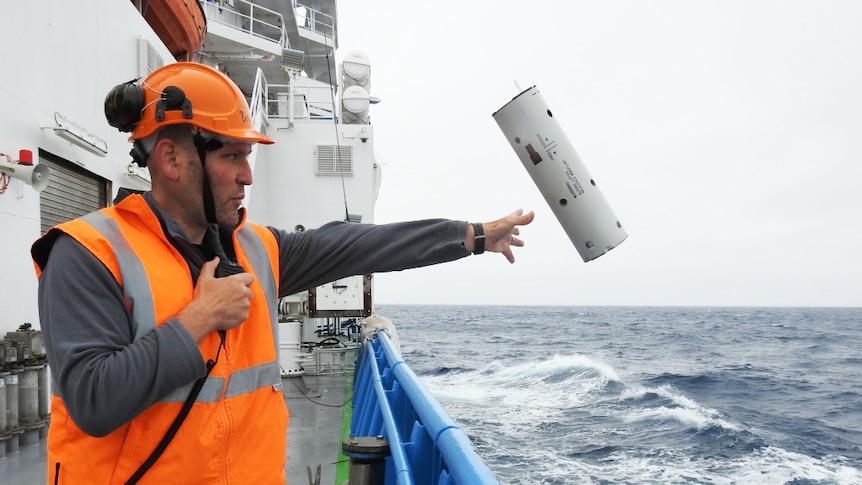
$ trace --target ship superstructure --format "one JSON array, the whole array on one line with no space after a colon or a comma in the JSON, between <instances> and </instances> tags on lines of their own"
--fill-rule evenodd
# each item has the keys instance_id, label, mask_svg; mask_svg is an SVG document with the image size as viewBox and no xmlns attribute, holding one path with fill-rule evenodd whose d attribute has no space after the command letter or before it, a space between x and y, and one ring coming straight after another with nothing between
<instances>
[{"instance_id":1,"label":"ship superstructure","mask_svg":"<svg viewBox=\"0 0 862 485\"><path fill-rule=\"evenodd\" d=\"M37 281L29 253L30 245L50 227L109 205L121 187L146 191L150 186L149 173L131 160L127 135L108 126L103 113L104 96L119 82L144 78L159 66L176 61L194 61L213 66L228 75L248 98L254 127L277 141L275 145L255 147L250 159L255 183L247 188L246 204L252 221L292 231L313 229L333 220L372 223L382 170L374 158L374 132L369 112L376 100L371 94L371 62L356 50L336 58L338 40L336 0L202 0L94 0L88 3L45 0L37 8L18 1L0 5L0 16L8 21L0 31L4 72L0 79L0 104L3 114L0 140L0 218L4 263L0 301L0 416L14 419L0 420L0 475L14 483L45 482L44 443L49 418L50 370L40 338L37 305ZM334 463L342 446L341 421L350 418L351 382L360 348L359 323L373 312L373 275L356 275L285 298L279 304L279 349L286 401L291 412L286 470L289 477L308 477L311 483L333 483L344 478ZM362 433L424 432L423 420L451 421L434 402L427 390L406 396L384 361L409 369L392 348L383 361L369 345L362 362L380 360L379 378L362 377L382 395L362 400ZM451 467L474 470L464 476L492 476L470 448L465 434L449 423L447 436L457 435L457 447L443 459L433 436L422 438L423 448L412 446L414 436L392 436L398 470L386 483L426 483L430 476L404 482L412 463L436 463L429 467L455 484L446 461L466 455L466 465ZM416 375L402 373L401 379L417 382L405 387L423 390ZM399 425L385 418L398 406ZM422 449L423 457L402 450Z\"/></svg>"}]
</instances>

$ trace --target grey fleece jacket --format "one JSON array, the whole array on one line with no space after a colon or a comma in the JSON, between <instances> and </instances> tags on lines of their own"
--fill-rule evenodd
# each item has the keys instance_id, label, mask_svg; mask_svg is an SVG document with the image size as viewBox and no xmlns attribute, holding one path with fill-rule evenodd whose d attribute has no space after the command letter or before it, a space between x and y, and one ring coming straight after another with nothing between
<instances>
[{"instance_id":1,"label":"grey fleece jacket","mask_svg":"<svg viewBox=\"0 0 862 485\"><path fill-rule=\"evenodd\" d=\"M40 279L38 300L42 330L52 371L53 392L62 398L77 426L92 436L104 436L126 423L173 390L205 375L205 360L194 341L178 320L172 318L138 340L133 340L130 315L120 285L98 259L70 236L63 234L57 238L44 265ZM438 219L380 225L333 222L313 230L295 234L269 227L278 241L280 273L279 297L286 296L344 277L366 273L395 271L459 259L470 254L463 245L467 222ZM177 225L168 220L166 225L175 237L183 237ZM159 212L150 199L153 210Z\"/></svg>"}]
</instances>

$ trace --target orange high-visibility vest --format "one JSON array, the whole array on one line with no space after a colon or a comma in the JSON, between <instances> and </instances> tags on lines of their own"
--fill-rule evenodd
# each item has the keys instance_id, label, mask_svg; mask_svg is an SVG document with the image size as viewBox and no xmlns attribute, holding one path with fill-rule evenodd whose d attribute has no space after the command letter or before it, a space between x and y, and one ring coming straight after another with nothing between
<instances>
[{"instance_id":1,"label":"orange high-visibility vest","mask_svg":"<svg viewBox=\"0 0 862 485\"><path fill-rule=\"evenodd\" d=\"M227 332L225 346L190 413L165 452L141 480L139 484L283 484L288 416L282 393L277 347L278 246L273 234L266 228L243 220L233 235L237 261L245 270L254 274L253 295L248 321ZM193 285L187 263L165 237L158 220L141 195L130 195L115 206L60 225L56 228L73 237L101 261L121 285L131 310L133 333L137 339L175 315L193 299ZM60 463L58 485L123 484L149 456L176 417L193 384L189 383L150 407L131 421L104 437L93 437L80 430L71 419L61 397L53 395L48 442L48 484L55 484L55 464ZM199 347L204 358L215 358L220 339L213 331L200 342Z\"/></svg>"}]
</instances>

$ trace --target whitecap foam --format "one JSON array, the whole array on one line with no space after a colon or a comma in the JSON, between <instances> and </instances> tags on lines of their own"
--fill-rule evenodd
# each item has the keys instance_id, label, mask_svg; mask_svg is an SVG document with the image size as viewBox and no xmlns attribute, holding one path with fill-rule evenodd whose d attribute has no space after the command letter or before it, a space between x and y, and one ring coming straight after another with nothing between
<instances>
[{"instance_id":1,"label":"whitecap foam","mask_svg":"<svg viewBox=\"0 0 862 485\"><path fill-rule=\"evenodd\" d=\"M701 430L711 427L719 427L738 431L740 427L718 417L720 414L713 410L705 408L684 408L680 407L672 408L661 406L662 407L643 409L633 412L625 416L623 420L628 423L646 421L658 421L662 422L673 421Z\"/></svg>"},{"instance_id":2,"label":"whitecap foam","mask_svg":"<svg viewBox=\"0 0 862 485\"><path fill-rule=\"evenodd\" d=\"M584 408L586 413L595 408L597 397L609 380L619 380L618 376L611 366L589 357L576 355L554 355L549 358L510 365L498 361L489 365L484 369L449 375L426 376L422 378L431 391L456 420L467 419L481 421L492 408L495 421L501 422L496 431L521 436L538 432L542 423L565 423L572 409Z\"/></svg>"},{"instance_id":3,"label":"whitecap foam","mask_svg":"<svg viewBox=\"0 0 862 485\"><path fill-rule=\"evenodd\" d=\"M534 379L554 375L563 375L567 373L580 378L588 378L599 377L605 381L619 381L620 378L612 366L597 359L579 354L565 355L554 354L549 358L536 361L523 362L515 365L507 365L503 362L497 361L490 366L493 378L503 382L516 382L526 378Z\"/></svg>"},{"instance_id":4,"label":"whitecap foam","mask_svg":"<svg viewBox=\"0 0 862 485\"><path fill-rule=\"evenodd\" d=\"M740 426L724 419L719 411L702 406L695 401L681 394L668 385L663 385L656 388L638 386L624 390L621 395L621 399L639 400L649 394L655 394L670 401L669 405L663 405L655 407L646 407L629 411L621 418L628 423L646 421L674 421L701 430L711 427L719 427L735 431L742 430Z\"/></svg>"},{"instance_id":5,"label":"whitecap foam","mask_svg":"<svg viewBox=\"0 0 862 485\"><path fill-rule=\"evenodd\" d=\"M849 466L843 457L829 456L820 459L775 447L765 447L734 463L736 470L734 476L738 483L786 483L796 479L820 480L825 482L842 484L862 483L862 471Z\"/></svg>"},{"instance_id":6,"label":"whitecap foam","mask_svg":"<svg viewBox=\"0 0 862 485\"><path fill-rule=\"evenodd\" d=\"M753 452L747 456L732 460L710 457L694 459L682 451L655 449L635 455L629 450L617 450L598 460L573 459L553 449L543 448L524 448L530 450L528 456L505 455L505 450L496 450L491 452L495 459L494 467L503 483L522 484L555 483L561 479L565 483L593 484L598 483L627 483L672 485L676 484L707 483L715 485L755 484L784 484L799 480L809 480L826 484L845 484L862 483L862 471L851 466L841 457L829 456L819 459L774 447L767 447Z\"/></svg>"},{"instance_id":7,"label":"whitecap foam","mask_svg":"<svg viewBox=\"0 0 862 485\"><path fill-rule=\"evenodd\" d=\"M451 375L431 376L424 376L423 379L440 399L448 399L463 400L465 396L490 399L511 397L516 400L530 399L534 401L535 393L540 392L543 398L541 403L550 406L563 406L583 403L590 393L600 389L610 381L619 381L619 377L612 366L593 358L577 354L571 355L554 355L546 359L523 362L511 365L503 361L495 361L483 369Z\"/></svg>"}]
</instances>

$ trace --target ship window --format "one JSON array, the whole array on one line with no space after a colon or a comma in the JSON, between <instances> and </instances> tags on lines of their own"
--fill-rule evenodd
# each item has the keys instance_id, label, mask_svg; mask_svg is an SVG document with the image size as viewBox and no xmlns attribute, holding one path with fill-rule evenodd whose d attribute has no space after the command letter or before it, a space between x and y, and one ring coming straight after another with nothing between
<instances>
[{"instance_id":1,"label":"ship window","mask_svg":"<svg viewBox=\"0 0 862 485\"><path fill-rule=\"evenodd\" d=\"M349 145L345 146L329 145L317 145L315 151L316 175L353 175L353 147Z\"/></svg>"},{"instance_id":2,"label":"ship window","mask_svg":"<svg viewBox=\"0 0 862 485\"><path fill-rule=\"evenodd\" d=\"M39 155L39 161L49 167L50 171L49 183L40 194L40 206L41 228L42 233L56 225L82 216L107 206L109 201L109 181L61 158L44 151L40 150Z\"/></svg>"}]
</instances>

